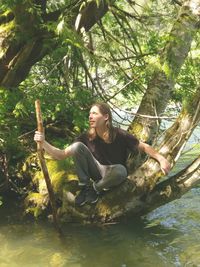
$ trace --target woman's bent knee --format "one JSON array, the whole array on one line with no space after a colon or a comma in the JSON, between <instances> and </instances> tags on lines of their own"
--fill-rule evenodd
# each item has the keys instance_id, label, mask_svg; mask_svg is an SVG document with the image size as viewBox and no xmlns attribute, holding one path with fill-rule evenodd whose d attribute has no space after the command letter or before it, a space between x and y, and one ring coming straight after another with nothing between
<instances>
[{"instance_id":1,"label":"woman's bent knee","mask_svg":"<svg viewBox=\"0 0 200 267\"><path fill-rule=\"evenodd\" d=\"M125 168L126 167L120 164L117 164L115 170L115 171L117 175L118 177L119 175L122 179L126 179L126 178L128 174L127 173L127 169Z\"/></svg>"},{"instance_id":2,"label":"woman's bent knee","mask_svg":"<svg viewBox=\"0 0 200 267\"><path fill-rule=\"evenodd\" d=\"M88 149L84 143L77 141L79 142L74 142L71 146L72 155L76 155L82 153L87 150L88 150Z\"/></svg>"}]
</instances>

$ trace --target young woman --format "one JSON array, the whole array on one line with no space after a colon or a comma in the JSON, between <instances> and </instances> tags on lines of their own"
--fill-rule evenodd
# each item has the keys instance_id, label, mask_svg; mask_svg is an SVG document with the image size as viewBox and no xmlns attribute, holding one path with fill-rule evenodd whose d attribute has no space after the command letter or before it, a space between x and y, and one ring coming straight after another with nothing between
<instances>
[{"instance_id":1,"label":"young woman","mask_svg":"<svg viewBox=\"0 0 200 267\"><path fill-rule=\"evenodd\" d=\"M124 130L112 126L112 115L109 106L105 103L96 103L92 105L89 114L89 121L90 127L87 133L81 134L75 141L75 142L63 150L61 150L53 146L46 141L44 135L37 131L36 132L34 138L35 142L41 142L43 149L55 159L60 160L72 156L74 160L76 168L76 172L79 179L79 184L82 188L75 199L75 204L81 206L87 203L96 203L98 200L100 192L120 184L126 179L127 175L126 162L129 151L134 153L137 149L143 151L159 162L161 168L166 175L170 169L170 163L160 154L147 144L139 141L138 139Z\"/></svg>"}]
</instances>

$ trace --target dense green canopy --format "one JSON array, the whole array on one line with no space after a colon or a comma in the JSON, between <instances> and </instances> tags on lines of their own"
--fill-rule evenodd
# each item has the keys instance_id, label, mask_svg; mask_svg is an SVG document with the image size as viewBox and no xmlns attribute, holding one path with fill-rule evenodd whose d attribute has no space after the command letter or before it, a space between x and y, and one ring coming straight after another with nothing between
<instances>
[{"instance_id":1,"label":"dense green canopy","mask_svg":"<svg viewBox=\"0 0 200 267\"><path fill-rule=\"evenodd\" d=\"M51 139L54 144L62 147L73 140L76 135L88 128L88 111L91 104L95 101L100 100L109 103L113 111L115 123L122 122L123 127L128 127L129 131L144 141L156 145L163 130L160 126L163 117L171 122L178 116L172 127L167 132L160 147L162 152L174 165L190 135L199 122L199 65L200 57L198 28L199 24L200 5L199 1L160 1L156 0L128 1L121 0L115 1L71 1L67 0L59 1L17 0L13 1L1 0L0 5L0 119L0 183L3 189L9 185L19 193L22 187L30 185L21 172L25 158L35 150L35 145L32 140L34 131L36 127L34 101L40 99L42 106L47 138ZM176 132L180 139L176 148L171 139ZM142 171L132 175L141 181L146 167ZM161 174L153 180L153 188ZM124 115L124 109L129 115Z\"/></svg>"}]
</instances>

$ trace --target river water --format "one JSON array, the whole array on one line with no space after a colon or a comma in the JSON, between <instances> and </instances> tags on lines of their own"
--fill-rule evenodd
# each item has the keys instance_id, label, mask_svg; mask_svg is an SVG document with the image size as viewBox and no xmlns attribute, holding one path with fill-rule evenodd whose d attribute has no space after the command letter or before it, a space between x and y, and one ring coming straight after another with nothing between
<instances>
[{"instance_id":1,"label":"river water","mask_svg":"<svg viewBox=\"0 0 200 267\"><path fill-rule=\"evenodd\" d=\"M47 222L34 222L30 220L25 220L12 212L15 208L13 202L9 208L2 206L0 208L0 267L153 267L187 266L196 267L200 265L200 186L191 190L180 199L176 200L157 209L141 219L131 218L128 222L100 227L88 225L82 226L75 224L67 224L62 227L63 232L62 239L60 238L51 224ZM199 147L194 151L190 151L184 155L178 163L176 168L180 168L188 163L195 154L199 153Z\"/></svg>"},{"instance_id":2,"label":"river water","mask_svg":"<svg viewBox=\"0 0 200 267\"><path fill-rule=\"evenodd\" d=\"M123 224L108 225L100 228L95 226L82 226L74 224L67 224L62 227L63 233L62 240L58 235L53 227L48 223L39 223L26 220L21 220L16 217L5 216L1 219L0 228L0 267L88 267L128 267L183 266L200 266L200 207L199 203L200 197L200 188L193 189L183 197L152 212L145 217L139 220L134 218Z\"/></svg>"}]
</instances>

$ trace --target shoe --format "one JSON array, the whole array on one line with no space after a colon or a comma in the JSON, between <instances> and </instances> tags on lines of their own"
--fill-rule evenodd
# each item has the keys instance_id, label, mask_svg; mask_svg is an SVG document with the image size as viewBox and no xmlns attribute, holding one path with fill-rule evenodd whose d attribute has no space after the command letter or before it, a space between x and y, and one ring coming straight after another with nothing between
<instances>
[{"instance_id":1,"label":"shoe","mask_svg":"<svg viewBox=\"0 0 200 267\"><path fill-rule=\"evenodd\" d=\"M84 186L77 195L75 199L75 205L78 206L83 206L86 202L86 194L87 196L88 187L86 186Z\"/></svg>"},{"instance_id":2,"label":"shoe","mask_svg":"<svg viewBox=\"0 0 200 267\"><path fill-rule=\"evenodd\" d=\"M94 204L98 201L99 197L99 193L95 190L93 186L92 186L88 188L86 196L86 202L92 204Z\"/></svg>"}]
</instances>

